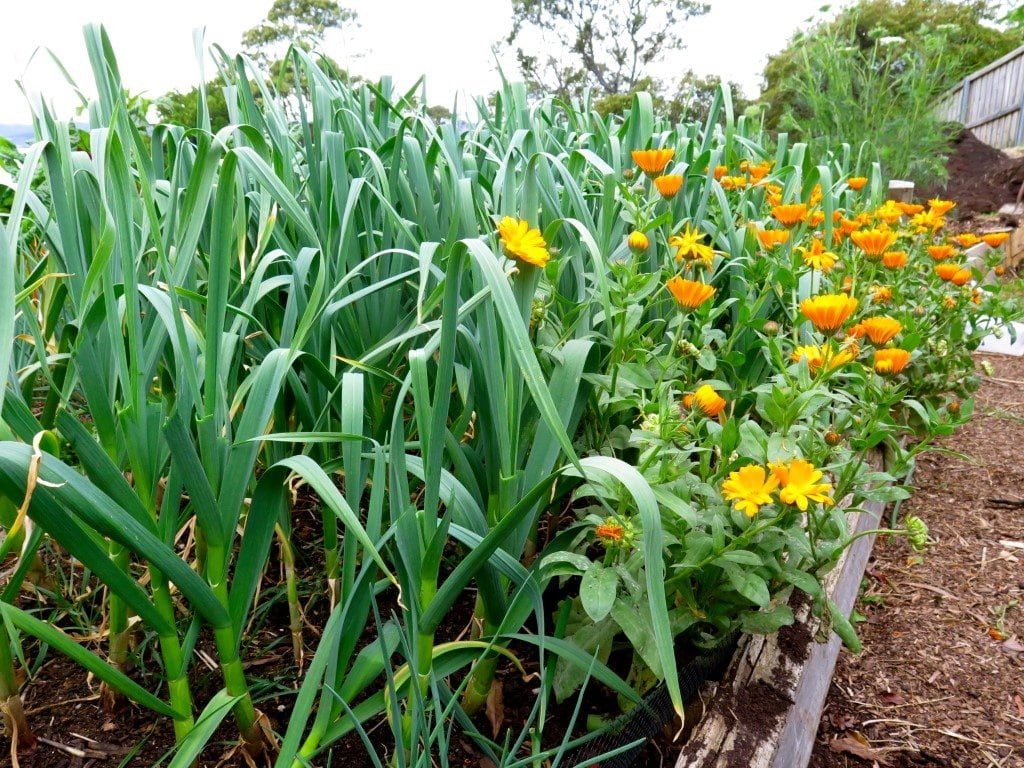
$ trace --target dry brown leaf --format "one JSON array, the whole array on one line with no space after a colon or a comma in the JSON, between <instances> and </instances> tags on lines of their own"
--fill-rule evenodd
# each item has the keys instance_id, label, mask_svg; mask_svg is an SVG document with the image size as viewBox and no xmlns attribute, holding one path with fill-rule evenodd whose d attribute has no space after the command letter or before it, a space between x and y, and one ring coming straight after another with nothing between
<instances>
[{"instance_id":1,"label":"dry brown leaf","mask_svg":"<svg viewBox=\"0 0 1024 768\"><path fill-rule=\"evenodd\" d=\"M891 765L886 755L882 752L873 748L865 737L857 732L850 735L834 739L829 744L831 750L840 754L847 754L868 761L872 761L881 766Z\"/></svg>"},{"instance_id":2,"label":"dry brown leaf","mask_svg":"<svg viewBox=\"0 0 1024 768\"><path fill-rule=\"evenodd\" d=\"M504 718L503 695L503 687L501 681L495 680L492 685L487 697L485 709L487 717L492 726L492 734L495 738L500 731Z\"/></svg>"}]
</instances>

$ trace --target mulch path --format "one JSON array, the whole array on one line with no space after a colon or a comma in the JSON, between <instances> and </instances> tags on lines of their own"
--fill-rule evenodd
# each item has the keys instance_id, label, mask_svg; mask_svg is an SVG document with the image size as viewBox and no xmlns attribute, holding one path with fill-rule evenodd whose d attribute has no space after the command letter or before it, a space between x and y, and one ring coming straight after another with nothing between
<instances>
[{"instance_id":1,"label":"mulch path","mask_svg":"<svg viewBox=\"0 0 1024 768\"><path fill-rule=\"evenodd\" d=\"M844 650L837 665L810 765L814 768L841 768L933 766L1010 768L1024 766L1024 506L1015 507L993 501L1024 499L1024 358L978 354L978 360L989 360L996 370L978 392L975 419L942 443L948 451L920 456L913 482L915 492L900 513L921 516L929 526L933 545L920 561L902 539L879 539L857 610L867 618L859 627L865 650L856 656Z\"/></svg>"}]
</instances>

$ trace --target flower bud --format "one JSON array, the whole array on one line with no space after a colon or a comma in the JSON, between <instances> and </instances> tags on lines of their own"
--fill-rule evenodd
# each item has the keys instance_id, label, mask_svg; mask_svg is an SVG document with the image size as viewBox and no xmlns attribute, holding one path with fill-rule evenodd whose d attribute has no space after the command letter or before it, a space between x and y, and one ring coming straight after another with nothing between
<instances>
[{"instance_id":1,"label":"flower bud","mask_svg":"<svg viewBox=\"0 0 1024 768\"><path fill-rule=\"evenodd\" d=\"M920 552L927 549L929 542L929 530L927 525L921 518L914 516L908 516L905 523L906 527L908 540L912 548L916 551Z\"/></svg>"},{"instance_id":2,"label":"flower bud","mask_svg":"<svg viewBox=\"0 0 1024 768\"><path fill-rule=\"evenodd\" d=\"M946 408L948 412L952 415L956 415L960 413L961 409L961 403L957 400L953 400L947 404Z\"/></svg>"},{"instance_id":3,"label":"flower bud","mask_svg":"<svg viewBox=\"0 0 1024 768\"><path fill-rule=\"evenodd\" d=\"M635 172L632 168L628 168L623 171L623 178L628 181L632 180L635 176Z\"/></svg>"},{"instance_id":4,"label":"flower bud","mask_svg":"<svg viewBox=\"0 0 1024 768\"><path fill-rule=\"evenodd\" d=\"M649 239L643 232L637 231L632 231L627 238L628 247L635 253L639 254L645 252L649 246Z\"/></svg>"},{"instance_id":5,"label":"flower bud","mask_svg":"<svg viewBox=\"0 0 1024 768\"><path fill-rule=\"evenodd\" d=\"M830 430L825 433L824 438L826 443L830 446L836 446L840 444L842 440L842 435L834 430Z\"/></svg>"},{"instance_id":6,"label":"flower bud","mask_svg":"<svg viewBox=\"0 0 1024 768\"><path fill-rule=\"evenodd\" d=\"M766 335L771 336L775 336L780 332L780 327L778 323L774 321L767 321L763 327L763 331Z\"/></svg>"}]
</instances>

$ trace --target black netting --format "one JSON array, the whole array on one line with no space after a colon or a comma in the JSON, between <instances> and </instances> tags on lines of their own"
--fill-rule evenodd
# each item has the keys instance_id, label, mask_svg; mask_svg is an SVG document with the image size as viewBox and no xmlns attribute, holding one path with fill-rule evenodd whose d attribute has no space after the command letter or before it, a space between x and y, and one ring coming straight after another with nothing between
<instances>
[{"instance_id":1,"label":"black netting","mask_svg":"<svg viewBox=\"0 0 1024 768\"><path fill-rule=\"evenodd\" d=\"M645 695L643 703L617 719L602 735L571 753L564 764L568 768L578 766L593 766L597 768L630 768L648 741L657 735L675 716L667 687L662 683ZM729 664L735 650L737 637L733 637L727 642L690 660L679 668L679 682L683 701L692 699L703 682L720 678ZM634 746L606 758L595 760L601 756L614 753L633 742L639 742Z\"/></svg>"}]
</instances>

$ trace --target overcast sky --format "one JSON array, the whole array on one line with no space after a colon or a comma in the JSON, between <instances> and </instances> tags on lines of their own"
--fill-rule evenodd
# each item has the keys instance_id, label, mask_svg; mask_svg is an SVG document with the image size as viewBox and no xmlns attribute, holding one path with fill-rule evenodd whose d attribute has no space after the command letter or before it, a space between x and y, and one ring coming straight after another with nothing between
<instances>
[{"instance_id":1,"label":"overcast sky","mask_svg":"<svg viewBox=\"0 0 1024 768\"><path fill-rule=\"evenodd\" d=\"M52 49L86 92L93 92L81 29L88 22L103 22L110 34L127 89L156 97L169 90L191 87L199 78L191 31L205 26L207 40L235 53L243 31L262 20L272 0L177 0L160 3L144 0L3 0L3 22L0 31L0 123L28 122L28 108L15 80L22 80L29 91L40 91L61 110L69 113L76 103L61 74L42 48ZM456 94L487 94L499 81L490 47L509 31L511 0L348 0L341 3L358 11L360 27L328 38L325 53L365 77L391 73L400 84L411 83L421 74L426 74L429 101L450 106ZM823 5L823 0L711 0L711 13L682 25L679 31L688 48L659 63L658 74L665 76L691 68L700 73L716 73L740 83L749 97L757 94L765 57L774 52Z\"/></svg>"}]
</instances>

